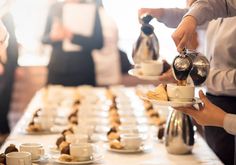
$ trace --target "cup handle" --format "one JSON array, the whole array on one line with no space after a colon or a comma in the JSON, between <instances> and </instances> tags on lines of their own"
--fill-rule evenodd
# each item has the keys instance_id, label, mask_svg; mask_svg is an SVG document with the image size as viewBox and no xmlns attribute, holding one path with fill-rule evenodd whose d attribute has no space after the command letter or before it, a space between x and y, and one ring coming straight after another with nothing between
<instances>
[{"instance_id":1,"label":"cup handle","mask_svg":"<svg viewBox=\"0 0 236 165\"><path fill-rule=\"evenodd\" d=\"M41 156L44 155L45 152L43 148L39 148L38 152Z\"/></svg>"},{"instance_id":2,"label":"cup handle","mask_svg":"<svg viewBox=\"0 0 236 165\"><path fill-rule=\"evenodd\" d=\"M20 159L19 161L18 159L18 164L20 165L24 165L25 163L24 164L24 159Z\"/></svg>"}]
</instances>

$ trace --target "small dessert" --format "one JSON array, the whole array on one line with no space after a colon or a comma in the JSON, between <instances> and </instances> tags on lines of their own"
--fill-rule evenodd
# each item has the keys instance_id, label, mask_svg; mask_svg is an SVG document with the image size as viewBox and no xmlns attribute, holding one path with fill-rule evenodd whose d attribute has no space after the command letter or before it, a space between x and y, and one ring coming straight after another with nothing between
<instances>
[{"instance_id":1,"label":"small dessert","mask_svg":"<svg viewBox=\"0 0 236 165\"><path fill-rule=\"evenodd\" d=\"M62 135L65 136L69 134L74 134L74 132L72 128L68 128L70 129L66 129L62 131Z\"/></svg>"},{"instance_id":2,"label":"small dessert","mask_svg":"<svg viewBox=\"0 0 236 165\"><path fill-rule=\"evenodd\" d=\"M111 140L120 139L120 134L117 132L112 132L107 135L108 140Z\"/></svg>"},{"instance_id":3,"label":"small dessert","mask_svg":"<svg viewBox=\"0 0 236 165\"><path fill-rule=\"evenodd\" d=\"M158 126L162 125L166 123L166 119L159 117L152 117L151 119L151 123Z\"/></svg>"},{"instance_id":4,"label":"small dessert","mask_svg":"<svg viewBox=\"0 0 236 165\"><path fill-rule=\"evenodd\" d=\"M61 154L65 154L70 155L70 148L68 144L66 147L65 145L65 147L61 149Z\"/></svg>"},{"instance_id":5,"label":"small dessert","mask_svg":"<svg viewBox=\"0 0 236 165\"><path fill-rule=\"evenodd\" d=\"M165 126L164 124L160 126L157 133L157 136L159 140L162 140L164 136Z\"/></svg>"},{"instance_id":6,"label":"small dessert","mask_svg":"<svg viewBox=\"0 0 236 165\"><path fill-rule=\"evenodd\" d=\"M70 115L68 118L69 122L72 123L78 123L78 117L74 115Z\"/></svg>"},{"instance_id":7,"label":"small dessert","mask_svg":"<svg viewBox=\"0 0 236 165\"><path fill-rule=\"evenodd\" d=\"M3 164L3 165L6 164L6 155L3 153L1 153L0 156L0 165Z\"/></svg>"},{"instance_id":8,"label":"small dessert","mask_svg":"<svg viewBox=\"0 0 236 165\"><path fill-rule=\"evenodd\" d=\"M151 102L146 100L144 102L144 107L146 110L153 109L153 106Z\"/></svg>"},{"instance_id":9,"label":"small dessert","mask_svg":"<svg viewBox=\"0 0 236 165\"><path fill-rule=\"evenodd\" d=\"M14 144L10 144L5 150L4 153L7 154L11 152L18 152L18 150Z\"/></svg>"},{"instance_id":10,"label":"small dessert","mask_svg":"<svg viewBox=\"0 0 236 165\"><path fill-rule=\"evenodd\" d=\"M120 135L117 130L117 127L113 127L107 132L107 136L108 140L120 139Z\"/></svg>"},{"instance_id":11,"label":"small dessert","mask_svg":"<svg viewBox=\"0 0 236 165\"><path fill-rule=\"evenodd\" d=\"M60 144L64 141L66 141L65 136L61 136L57 139L56 144L59 149Z\"/></svg>"},{"instance_id":12,"label":"small dessert","mask_svg":"<svg viewBox=\"0 0 236 165\"><path fill-rule=\"evenodd\" d=\"M61 154L59 158L60 161L69 162L73 161L73 157L71 155L65 154Z\"/></svg>"},{"instance_id":13,"label":"small dessert","mask_svg":"<svg viewBox=\"0 0 236 165\"><path fill-rule=\"evenodd\" d=\"M38 132L42 131L42 130L41 126L33 121L31 121L26 129L26 131L31 132Z\"/></svg>"},{"instance_id":14,"label":"small dessert","mask_svg":"<svg viewBox=\"0 0 236 165\"><path fill-rule=\"evenodd\" d=\"M62 149L70 145L71 144L65 141L64 141L60 143L62 144L59 145L59 150L62 151Z\"/></svg>"},{"instance_id":15,"label":"small dessert","mask_svg":"<svg viewBox=\"0 0 236 165\"><path fill-rule=\"evenodd\" d=\"M38 109L34 112L33 117L34 118L39 116L40 112L42 109L40 108Z\"/></svg>"},{"instance_id":16,"label":"small dessert","mask_svg":"<svg viewBox=\"0 0 236 165\"><path fill-rule=\"evenodd\" d=\"M116 140L113 140L109 142L110 148L117 149L123 149L124 147L121 143L120 141L115 139Z\"/></svg>"},{"instance_id":17,"label":"small dessert","mask_svg":"<svg viewBox=\"0 0 236 165\"><path fill-rule=\"evenodd\" d=\"M151 110L146 111L146 114L149 116L151 116L156 113L154 109L149 109Z\"/></svg>"},{"instance_id":18,"label":"small dessert","mask_svg":"<svg viewBox=\"0 0 236 165\"><path fill-rule=\"evenodd\" d=\"M158 100L163 101L168 101L168 97L165 85L161 84L157 86L154 91L148 91L147 93L147 97L150 99Z\"/></svg>"}]
</instances>

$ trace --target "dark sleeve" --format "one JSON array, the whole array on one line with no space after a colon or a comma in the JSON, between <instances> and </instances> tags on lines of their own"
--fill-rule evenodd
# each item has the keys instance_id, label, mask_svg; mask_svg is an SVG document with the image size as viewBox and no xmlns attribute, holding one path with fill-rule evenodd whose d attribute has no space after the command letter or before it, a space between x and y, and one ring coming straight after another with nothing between
<instances>
[{"instance_id":1,"label":"dark sleeve","mask_svg":"<svg viewBox=\"0 0 236 165\"><path fill-rule=\"evenodd\" d=\"M80 45L84 48L82 49L101 49L103 46L103 38L101 22L100 17L98 13L98 9L96 9L96 13L95 24L93 32L93 35L91 37L87 37L80 35L74 35L74 37L72 39L72 43Z\"/></svg>"},{"instance_id":2,"label":"dark sleeve","mask_svg":"<svg viewBox=\"0 0 236 165\"><path fill-rule=\"evenodd\" d=\"M59 43L60 41L55 42L50 39L50 34L53 21L53 18L57 16L58 17L59 17L61 16L56 14L59 13L62 6L59 4L53 4L50 8L48 14L46 22L46 24L43 36L42 37L42 43L45 44L51 44L51 45Z\"/></svg>"}]
</instances>

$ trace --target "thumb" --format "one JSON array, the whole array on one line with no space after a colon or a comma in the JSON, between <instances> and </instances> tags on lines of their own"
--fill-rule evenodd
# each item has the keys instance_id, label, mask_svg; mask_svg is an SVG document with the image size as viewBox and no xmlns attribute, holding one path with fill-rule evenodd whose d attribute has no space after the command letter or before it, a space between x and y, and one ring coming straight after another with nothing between
<instances>
[{"instance_id":1,"label":"thumb","mask_svg":"<svg viewBox=\"0 0 236 165\"><path fill-rule=\"evenodd\" d=\"M204 104L204 105L208 104L212 104L210 102L204 94L202 90L199 91L199 96L202 101Z\"/></svg>"}]
</instances>

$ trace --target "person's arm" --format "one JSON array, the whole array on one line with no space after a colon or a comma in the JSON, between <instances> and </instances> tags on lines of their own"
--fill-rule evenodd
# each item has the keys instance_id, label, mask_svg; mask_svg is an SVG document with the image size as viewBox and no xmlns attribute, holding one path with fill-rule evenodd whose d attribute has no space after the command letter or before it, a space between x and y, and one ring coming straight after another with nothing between
<instances>
[{"instance_id":1,"label":"person's arm","mask_svg":"<svg viewBox=\"0 0 236 165\"><path fill-rule=\"evenodd\" d=\"M194 118L197 123L204 126L213 126L220 127L224 128L227 132L231 134L236 135L236 115L232 114L229 114L223 111L222 109L211 103L203 93L200 89L199 94L199 96L201 100L203 103L203 107L199 107L201 108L198 110L193 107L188 107L174 108L177 110L181 111L186 114L189 115Z\"/></svg>"},{"instance_id":2,"label":"person's arm","mask_svg":"<svg viewBox=\"0 0 236 165\"><path fill-rule=\"evenodd\" d=\"M187 13L188 9L172 8L140 8L138 12L139 17L140 17L145 14L149 14L153 16L155 18L160 22L165 24L167 27L172 28L176 28L181 21L183 16Z\"/></svg>"},{"instance_id":3,"label":"person's arm","mask_svg":"<svg viewBox=\"0 0 236 165\"><path fill-rule=\"evenodd\" d=\"M236 69L223 69L211 68L211 69L209 73L208 77L206 81L206 84L208 88L208 91L213 94L218 95L219 93L221 94L225 94L230 95L231 93L234 94L236 93ZM224 92L226 93L221 93Z\"/></svg>"},{"instance_id":4,"label":"person's arm","mask_svg":"<svg viewBox=\"0 0 236 165\"><path fill-rule=\"evenodd\" d=\"M226 114L224 119L223 128L229 133L233 135L236 135L236 115L232 114Z\"/></svg>"},{"instance_id":5,"label":"person's arm","mask_svg":"<svg viewBox=\"0 0 236 165\"><path fill-rule=\"evenodd\" d=\"M235 16L236 14L236 0L199 0L192 4L192 5L189 11L186 15L194 16L197 21L197 25L201 25L213 19L215 19L221 17L226 17Z\"/></svg>"},{"instance_id":6,"label":"person's arm","mask_svg":"<svg viewBox=\"0 0 236 165\"><path fill-rule=\"evenodd\" d=\"M186 46L188 44L192 41L193 37L196 32L197 25L200 25L206 22L219 17L224 17L235 16L236 14L236 0L197 0L191 7L189 11L185 16L175 31L172 35L172 37L174 41L178 51L181 52Z\"/></svg>"}]
</instances>

